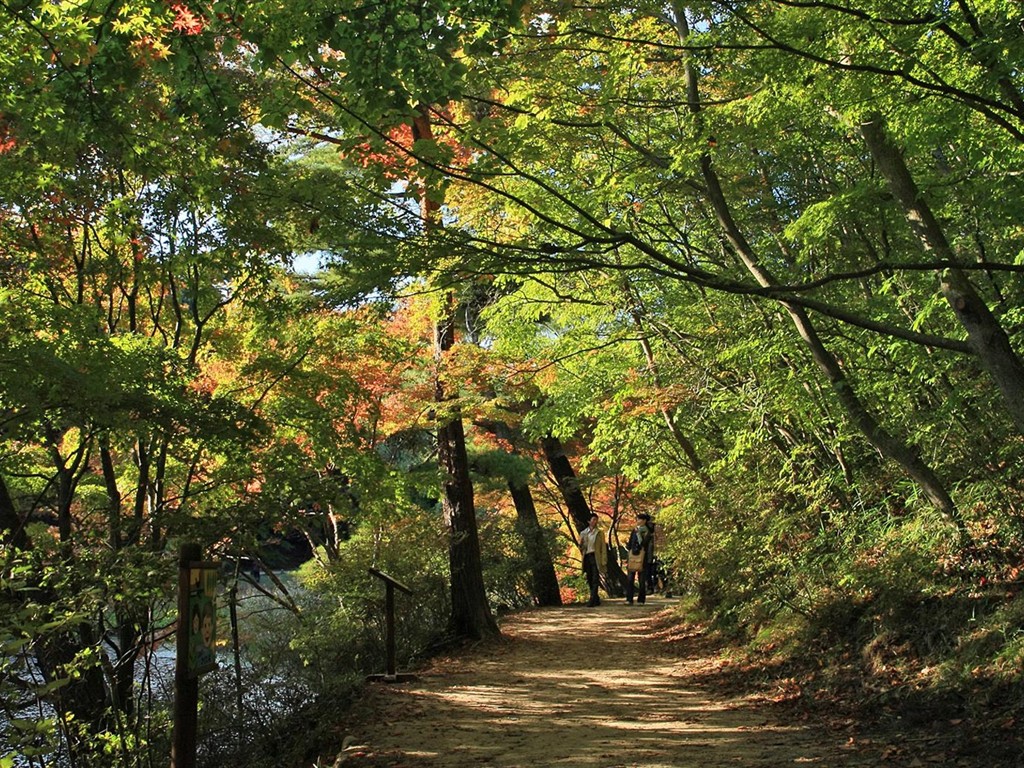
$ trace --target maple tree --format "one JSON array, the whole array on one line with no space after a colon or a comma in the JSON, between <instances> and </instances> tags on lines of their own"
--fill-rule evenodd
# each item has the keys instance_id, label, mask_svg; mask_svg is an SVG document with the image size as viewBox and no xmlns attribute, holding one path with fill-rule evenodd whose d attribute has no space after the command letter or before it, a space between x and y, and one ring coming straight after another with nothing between
<instances>
[{"instance_id":1,"label":"maple tree","mask_svg":"<svg viewBox=\"0 0 1024 768\"><path fill-rule=\"evenodd\" d=\"M486 35L491 18L507 17L515 9L504 3L438 4L411 9L401 5L369 5L313 18L305 8L293 9L262 2L251 6L233 28L254 43L254 61L279 76L276 93L289 100L298 86L299 104L288 102L279 113L263 111L264 124L338 146L367 169L375 169L384 183L390 185L397 173L405 173L405 193L419 210L419 263L431 263L437 231L442 225L440 207L445 187L444 175L432 170L438 161L450 166L463 160L459 145L439 140L429 105L445 105L463 89L464 68L458 54L466 40L475 41L476 49L494 49L497 44ZM475 510L462 421L455 396L439 373L434 380L439 454L443 480L442 502L450 531L450 558L453 628L456 634L474 637L498 633L482 580ZM454 298L443 289L437 304L434 338L435 353L439 366L455 342ZM414 263L394 264L395 274L415 275Z\"/></svg>"},{"instance_id":2,"label":"maple tree","mask_svg":"<svg viewBox=\"0 0 1024 768\"><path fill-rule=\"evenodd\" d=\"M5 8L1 17L4 80L19 86L3 90L1 110L5 116L2 197L4 359L1 401L5 431L0 473L4 502L4 574L17 588L5 592L5 635L13 644L4 666L52 709L35 724L5 697L5 717L15 733L12 744L30 755L58 754L71 765L109 764L98 744L108 740L124 766L145 758L127 749L130 742L158 744L164 711L148 709L138 681L139 664L151 670L153 645L167 636L166 592L175 581L165 553L174 541L197 534L195 520L224 503L226 489L239 475L238 457L260 436L260 421L235 398L218 396L209 385L208 355L231 305L265 299L280 240L260 222L259 203L252 195L257 173L269 173L265 151L221 97L230 90L201 41L202 23L179 5L129 3L93 15L74 5L30 4Z\"/></svg>"}]
</instances>

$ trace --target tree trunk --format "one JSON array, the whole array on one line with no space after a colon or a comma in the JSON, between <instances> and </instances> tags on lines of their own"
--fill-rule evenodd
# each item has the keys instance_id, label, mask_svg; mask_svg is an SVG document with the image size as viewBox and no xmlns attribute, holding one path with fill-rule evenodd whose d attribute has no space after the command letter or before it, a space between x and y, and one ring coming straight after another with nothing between
<instances>
[{"instance_id":1,"label":"tree trunk","mask_svg":"<svg viewBox=\"0 0 1024 768\"><path fill-rule=\"evenodd\" d=\"M560 440L556 437L550 434L541 440L542 449L546 460L568 510L570 517L578 532L588 527L591 509L580 488L577 477L571 465Z\"/></svg>"},{"instance_id":2,"label":"tree trunk","mask_svg":"<svg viewBox=\"0 0 1024 768\"><path fill-rule=\"evenodd\" d=\"M950 266L939 273L940 290L967 334L969 344L1001 393L1005 407L1020 432L1024 433L1024 364L1014 350L1004 329L979 295L963 270ZM902 155L889 139L881 116L876 115L860 125L861 133L879 170L903 208L907 219L925 251L933 253L950 265L956 262L955 255L939 222L918 189Z\"/></svg>"},{"instance_id":3,"label":"tree trunk","mask_svg":"<svg viewBox=\"0 0 1024 768\"><path fill-rule=\"evenodd\" d=\"M434 351L436 364L434 400L438 407L439 424L437 430L439 464L443 479L442 503L444 520L448 530L452 609L450 628L456 636L478 639L499 634L497 623L490 609L483 580L482 567L473 491L461 415L450 405L453 398L446 388L441 372L441 363L455 341L455 298L449 290L442 299L440 314L434 325ZM438 201L431 200L425 189L420 200L424 229L427 234L440 225ZM432 128L427 110L421 107L412 125L415 140L428 140L432 138Z\"/></svg>"},{"instance_id":4,"label":"tree trunk","mask_svg":"<svg viewBox=\"0 0 1024 768\"><path fill-rule=\"evenodd\" d=\"M506 480L517 514L517 529L523 540L524 551L530 564L533 594L539 606L556 606L562 604L560 589L552 558L538 516L530 488L526 481L513 472L509 472ZM491 433L510 446L510 453L519 456L512 430L506 423L497 421L475 423Z\"/></svg>"},{"instance_id":5,"label":"tree trunk","mask_svg":"<svg viewBox=\"0 0 1024 768\"><path fill-rule=\"evenodd\" d=\"M509 478L508 485L517 513L517 528L523 539L525 552L530 564L534 596L539 606L555 606L562 605L561 594L553 562L545 542L543 529L540 525L530 489L527 484L515 478Z\"/></svg>"},{"instance_id":6,"label":"tree trunk","mask_svg":"<svg viewBox=\"0 0 1024 768\"><path fill-rule=\"evenodd\" d=\"M452 606L451 629L457 636L477 639L498 634L497 624L490 610L483 581L476 514L462 419L457 415L444 415L442 410L441 423L438 428L438 455L443 478L442 502L444 519L449 532L449 554ZM454 301L449 293L445 317L436 325L435 350L439 361L454 343L453 308ZM445 410L450 400L441 376L435 377L435 401Z\"/></svg>"},{"instance_id":7,"label":"tree trunk","mask_svg":"<svg viewBox=\"0 0 1024 768\"><path fill-rule=\"evenodd\" d=\"M546 460L568 510L570 518L575 525L578 533L588 526L591 513L591 509L580 488L578 480L560 440L556 437L550 434L541 440L542 449ZM617 555L607 541L610 550L607 562L606 587L610 596L621 595L626 575L619 566Z\"/></svg>"}]
</instances>

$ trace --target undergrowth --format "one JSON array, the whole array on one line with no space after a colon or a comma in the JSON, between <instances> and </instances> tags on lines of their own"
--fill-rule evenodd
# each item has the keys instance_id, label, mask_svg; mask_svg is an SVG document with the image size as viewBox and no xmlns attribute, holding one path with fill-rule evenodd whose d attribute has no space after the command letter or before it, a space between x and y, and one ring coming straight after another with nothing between
<instances>
[{"instance_id":1,"label":"undergrowth","mask_svg":"<svg viewBox=\"0 0 1024 768\"><path fill-rule=\"evenodd\" d=\"M998 763L1006 755L1023 753L1018 724L1024 721L1024 599L1021 592L1022 542L987 522L973 525L971 545L959 548L913 524L894 525L871 545L833 554L828 578L810 579L802 573L802 602L794 602L795 588L784 584L730 606L708 600L709 594L722 595L722 590L695 589L679 610L685 621L702 620L737 655L743 674L737 685L759 687L768 698L788 703L807 715L895 734L909 726L929 728L940 738L951 743L951 754L987 754Z\"/></svg>"}]
</instances>

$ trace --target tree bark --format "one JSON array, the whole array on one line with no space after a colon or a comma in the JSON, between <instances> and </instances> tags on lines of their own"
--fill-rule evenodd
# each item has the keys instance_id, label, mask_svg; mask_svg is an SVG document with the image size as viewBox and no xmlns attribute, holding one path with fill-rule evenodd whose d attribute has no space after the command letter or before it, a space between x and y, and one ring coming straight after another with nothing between
<instances>
[{"instance_id":1,"label":"tree bark","mask_svg":"<svg viewBox=\"0 0 1024 768\"><path fill-rule=\"evenodd\" d=\"M591 510L589 504L581 491L577 477L571 465L560 440L556 437L550 434L541 440L541 444L545 458L565 503L571 519L575 525L578 532L588 527Z\"/></svg>"},{"instance_id":2,"label":"tree bark","mask_svg":"<svg viewBox=\"0 0 1024 768\"><path fill-rule=\"evenodd\" d=\"M963 270L950 266L939 273L940 290L968 335L968 342L1001 394L1004 404L1018 431L1024 433L1024 364L1012 347L1008 336L985 302L979 295ZM889 139L882 117L877 114L860 125L861 133L879 170L902 207L910 225L925 251L933 253L951 265L956 263L955 255L938 220L918 189L902 155Z\"/></svg>"},{"instance_id":3,"label":"tree bark","mask_svg":"<svg viewBox=\"0 0 1024 768\"><path fill-rule=\"evenodd\" d=\"M497 624L490 610L483 579L473 490L470 474L462 417L441 415L442 422L438 427L438 452L443 481L442 503L444 520L449 532L449 555L452 608L450 628L457 636L477 639L498 634ZM453 299L449 293L445 316L436 326L435 351L439 363L454 342ZM448 409L450 399L441 376L435 376L435 402Z\"/></svg>"},{"instance_id":4,"label":"tree bark","mask_svg":"<svg viewBox=\"0 0 1024 768\"><path fill-rule=\"evenodd\" d=\"M589 525L591 508L580 488L578 480L560 440L556 437L550 434L540 441L544 455L570 516L577 529L577 534ZM610 551L607 563L606 586L609 594L613 596L621 595L625 579L625 574L619 565L617 557ZM610 549L610 542L606 542Z\"/></svg>"},{"instance_id":5,"label":"tree bark","mask_svg":"<svg viewBox=\"0 0 1024 768\"><path fill-rule=\"evenodd\" d=\"M497 623L490 609L484 584L473 491L461 415L451 405L453 397L447 388L441 374L442 361L455 342L455 300L452 291L447 291L441 303L440 315L434 324L434 352L437 369L434 380L434 400L438 406L439 422L437 430L439 465L443 480L442 504L444 520L448 529L452 610L449 629L457 636L478 639L499 634ZM428 235L439 226L439 202L431 199L424 188L420 201L424 231ZM421 106L413 123L413 135L416 140L432 139L432 127L427 109Z\"/></svg>"},{"instance_id":6,"label":"tree bark","mask_svg":"<svg viewBox=\"0 0 1024 768\"><path fill-rule=\"evenodd\" d=\"M506 480L517 515L517 529L523 540L524 551L529 562L531 571L533 595L538 605L545 606L555 606L562 605L560 588L552 559L537 512L531 490L527 482L510 471ZM477 424L508 444L513 455L519 455L511 428L505 422L491 421Z\"/></svg>"},{"instance_id":7,"label":"tree bark","mask_svg":"<svg viewBox=\"0 0 1024 768\"><path fill-rule=\"evenodd\" d=\"M515 478L510 478L507 484L517 512L517 527L523 539L525 552L530 564L534 596L539 606L557 606L562 605L561 593L553 563L544 538L544 531L540 524L531 491L527 484Z\"/></svg>"}]
</instances>

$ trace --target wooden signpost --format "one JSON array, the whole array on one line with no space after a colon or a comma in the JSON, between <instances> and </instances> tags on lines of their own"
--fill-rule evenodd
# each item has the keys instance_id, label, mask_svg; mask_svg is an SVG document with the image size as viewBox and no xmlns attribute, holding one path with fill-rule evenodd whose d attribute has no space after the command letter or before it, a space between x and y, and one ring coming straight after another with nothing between
<instances>
[{"instance_id":1,"label":"wooden signpost","mask_svg":"<svg viewBox=\"0 0 1024 768\"><path fill-rule=\"evenodd\" d=\"M177 624L173 719L173 729L170 768L196 768L196 754L198 710L198 679L201 674L217 669L215 654L216 630L216 589L219 564L200 560L201 550L198 544L188 543L182 545L179 552L178 617Z\"/></svg>"}]
</instances>

